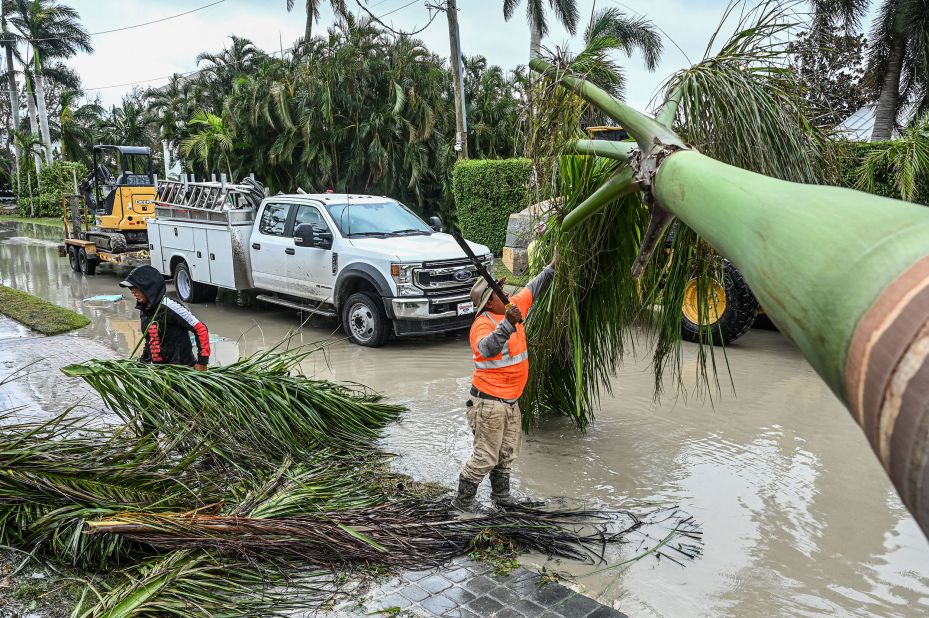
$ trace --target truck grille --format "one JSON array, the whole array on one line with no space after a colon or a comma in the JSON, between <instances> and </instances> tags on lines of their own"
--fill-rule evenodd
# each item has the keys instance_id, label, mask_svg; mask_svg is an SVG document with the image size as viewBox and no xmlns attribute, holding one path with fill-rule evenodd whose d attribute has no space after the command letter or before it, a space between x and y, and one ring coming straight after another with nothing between
<instances>
[{"instance_id":1,"label":"truck grille","mask_svg":"<svg viewBox=\"0 0 929 618\"><path fill-rule=\"evenodd\" d=\"M422 268L414 271L414 283L423 290L426 296L443 296L461 294L467 294L478 277L477 271L469 259L426 262ZM484 265L490 265L485 260Z\"/></svg>"}]
</instances>

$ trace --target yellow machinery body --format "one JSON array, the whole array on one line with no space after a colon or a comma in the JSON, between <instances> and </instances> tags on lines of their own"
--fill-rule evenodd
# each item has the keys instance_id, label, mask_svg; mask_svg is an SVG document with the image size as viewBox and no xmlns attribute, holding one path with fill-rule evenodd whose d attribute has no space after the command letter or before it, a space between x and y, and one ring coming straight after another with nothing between
<instances>
[{"instance_id":1,"label":"yellow machinery body","mask_svg":"<svg viewBox=\"0 0 929 618\"><path fill-rule=\"evenodd\" d=\"M113 209L110 214L96 216L97 225L103 230L126 231L141 231L146 229L147 220L155 216L155 205L156 191L154 186L124 186L114 189Z\"/></svg>"}]
</instances>

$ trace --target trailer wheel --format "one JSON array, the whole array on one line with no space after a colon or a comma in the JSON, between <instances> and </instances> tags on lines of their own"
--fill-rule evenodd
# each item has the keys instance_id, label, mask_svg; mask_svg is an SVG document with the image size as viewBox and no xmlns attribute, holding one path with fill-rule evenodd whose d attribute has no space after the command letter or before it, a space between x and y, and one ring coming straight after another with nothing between
<instances>
[{"instance_id":1,"label":"trailer wheel","mask_svg":"<svg viewBox=\"0 0 929 618\"><path fill-rule=\"evenodd\" d=\"M724 260L723 282L714 281L708 300L710 306L702 312L698 301L697 284L695 279L688 283L682 308L682 322L681 333L684 340L697 343L707 341L707 328L713 345L727 345L737 340L751 328L757 315L758 303L747 283L740 273L728 260Z\"/></svg>"},{"instance_id":2,"label":"trailer wheel","mask_svg":"<svg viewBox=\"0 0 929 618\"><path fill-rule=\"evenodd\" d=\"M342 307L342 325L345 332L354 343L368 347L380 347L386 342L390 333L390 323L384 311L381 300L369 292L356 292L348 297Z\"/></svg>"},{"instance_id":3,"label":"trailer wheel","mask_svg":"<svg viewBox=\"0 0 929 618\"><path fill-rule=\"evenodd\" d=\"M67 253L69 261L71 267L74 272L81 272L81 266L79 261L78 248L74 246L69 245L67 248Z\"/></svg>"},{"instance_id":4,"label":"trailer wheel","mask_svg":"<svg viewBox=\"0 0 929 618\"><path fill-rule=\"evenodd\" d=\"M211 302L215 300L218 290L215 286L204 284L197 282L192 279L188 265L184 262L179 262L175 267L173 274L175 287L179 297L183 302L192 303Z\"/></svg>"},{"instance_id":5,"label":"trailer wheel","mask_svg":"<svg viewBox=\"0 0 929 618\"><path fill-rule=\"evenodd\" d=\"M89 257L85 249L80 247L78 256L79 268L80 272L85 275L90 276L94 275L97 265L97 259Z\"/></svg>"}]
</instances>

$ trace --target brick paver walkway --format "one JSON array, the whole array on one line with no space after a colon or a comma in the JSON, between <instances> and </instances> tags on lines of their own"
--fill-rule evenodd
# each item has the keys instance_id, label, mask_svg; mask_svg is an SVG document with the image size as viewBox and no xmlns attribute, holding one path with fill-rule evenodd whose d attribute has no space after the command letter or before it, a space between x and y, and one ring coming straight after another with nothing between
<instances>
[{"instance_id":1,"label":"brick paver walkway","mask_svg":"<svg viewBox=\"0 0 929 618\"><path fill-rule=\"evenodd\" d=\"M442 568L403 572L398 576L376 585L361 598L343 602L330 611L320 615L328 618L373 615L385 616L397 613L403 616L441 616L451 618L483 618L487 617L512 618L620 618L626 615L559 583L543 583L539 575L524 568L519 568L504 576L496 576L489 565L462 558Z\"/></svg>"}]
</instances>

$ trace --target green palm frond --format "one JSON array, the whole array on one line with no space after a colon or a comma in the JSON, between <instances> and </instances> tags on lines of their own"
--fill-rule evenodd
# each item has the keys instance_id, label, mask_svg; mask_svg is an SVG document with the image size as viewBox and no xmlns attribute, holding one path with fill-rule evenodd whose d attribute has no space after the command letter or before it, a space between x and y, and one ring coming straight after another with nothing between
<instances>
[{"instance_id":1,"label":"green palm frond","mask_svg":"<svg viewBox=\"0 0 929 618\"><path fill-rule=\"evenodd\" d=\"M929 115L925 115L910 126L906 128L898 139L876 143L866 154L857 171L856 188L873 193L877 192L879 182L888 179L901 199L908 201L925 201L929 196L919 194L919 188L929 185Z\"/></svg>"},{"instance_id":2,"label":"green palm frond","mask_svg":"<svg viewBox=\"0 0 929 618\"><path fill-rule=\"evenodd\" d=\"M141 433L154 429L180 435L186 434L192 444L210 444L214 452L229 461L237 461L247 455L260 462L273 463L288 455L296 456L305 451L308 445L351 445L376 440L382 427L398 418L401 407L382 402L380 396L364 389L303 377L294 373L294 369L318 348L277 353L264 352L206 372L197 372L185 367L141 364L135 361L93 361L64 368L65 373L82 378L100 393L107 405Z\"/></svg>"}]
</instances>

